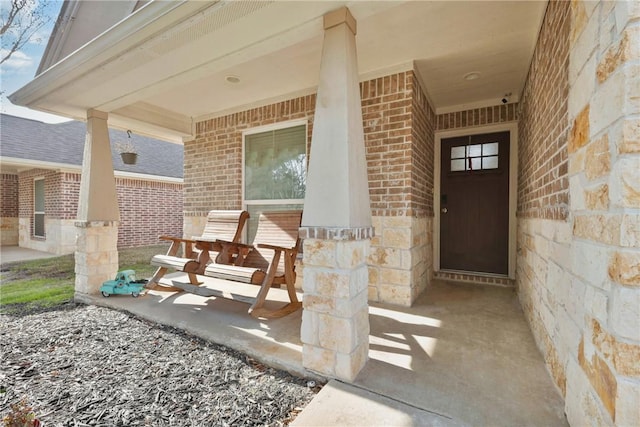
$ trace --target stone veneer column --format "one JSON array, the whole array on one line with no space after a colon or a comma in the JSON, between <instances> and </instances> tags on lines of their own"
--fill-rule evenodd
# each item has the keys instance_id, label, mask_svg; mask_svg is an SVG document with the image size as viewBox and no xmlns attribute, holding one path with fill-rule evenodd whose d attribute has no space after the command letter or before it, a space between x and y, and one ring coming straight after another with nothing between
<instances>
[{"instance_id":1,"label":"stone veneer column","mask_svg":"<svg viewBox=\"0 0 640 427\"><path fill-rule=\"evenodd\" d=\"M354 379L367 361L369 345L368 290L368 275L367 258L369 250L372 228L333 230L321 227L316 228L308 227L303 231L304 243L303 314L302 318L301 339L303 343L303 364L305 368L330 376L350 381Z\"/></svg>"},{"instance_id":2,"label":"stone veneer column","mask_svg":"<svg viewBox=\"0 0 640 427\"><path fill-rule=\"evenodd\" d=\"M562 319L558 322L563 333L558 347L572 349L566 363L566 414L570 425L601 425L640 426L640 118L640 2L576 1L571 3L571 25L568 108L571 127L568 150L569 155L570 197L573 224L571 246L571 282L566 299L553 298L557 306L578 307L577 326Z\"/></svg>"},{"instance_id":3,"label":"stone veneer column","mask_svg":"<svg viewBox=\"0 0 640 427\"><path fill-rule=\"evenodd\" d=\"M97 294L102 283L114 277L118 269L118 258L117 245L118 225L120 219L107 123L107 113L89 109L87 113L87 129L84 152L77 220L75 224L77 232L76 242L75 265L76 278L75 285L75 298L80 301L88 300L90 295Z\"/></svg>"},{"instance_id":4,"label":"stone veneer column","mask_svg":"<svg viewBox=\"0 0 640 427\"><path fill-rule=\"evenodd\" d=\"M331 377L353 380L367 361L369 328L367 296L368 280L367 258L373 233L369 197L355 39L356 23L348 9L344 7L324 15L325 33L315 114L305 200L305 207L300 234L304 241L303 315L301 333L303 345L303 364L306 368Z\"/></svg>"},{"instance_id":5,"label":"stone veneer column","mask_svg":"<svg viewBox=\"0 0 640 427\"><path fill-rule=\"evenodd\" d=\"M100 287L104 281L113 279L118 269L118 253L117 249L118 221L76 221L75 225L77 230L75 260L75 271L76 275L75 286L75 299L79 301L89 301L89 297L98 293Z\"/></svg>"}]
</instances>

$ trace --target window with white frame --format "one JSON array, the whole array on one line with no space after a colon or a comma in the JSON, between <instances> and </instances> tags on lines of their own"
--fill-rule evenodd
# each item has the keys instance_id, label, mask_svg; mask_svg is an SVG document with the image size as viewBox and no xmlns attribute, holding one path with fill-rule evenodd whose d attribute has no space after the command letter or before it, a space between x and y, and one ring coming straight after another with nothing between
<instances>
[{"instance_id":1,"label":"window with white frame","mask_svg":"<svg viewBox=\"0 0 640 427\"><path fill-rule=\"evenodd\" d=\"M45 182L44 178L34 179L34 220L33 235L36 237L45 237Z\"/></svg>"},{"instance_id":2,"label":"window with white frame","mask_svg":"<svg viewBox=\"0 0 640 427\"><path fill-rule=\"evenodd\" d=\"M304 201L306 182L306 151L307 133L306 122L298 122L279 125L266 130L263 128L249 131L244 133L244 160L243 164L244 184L244 204L250 215L247 227L247 241L251 242L255 234L258 219L261 212L279 210L302 209Z\"/></svg>"}]
</instances>

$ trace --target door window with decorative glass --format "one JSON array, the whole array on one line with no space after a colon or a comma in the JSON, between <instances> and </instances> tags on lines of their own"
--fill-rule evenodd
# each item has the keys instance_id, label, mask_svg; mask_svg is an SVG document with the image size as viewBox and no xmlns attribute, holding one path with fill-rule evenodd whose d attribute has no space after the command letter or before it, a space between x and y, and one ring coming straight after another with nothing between
<instances>
[{"instance_id":1,"label":"door window with decorative glass","mask_svg":"<svg viewBox=\"0 0 640 427\"><path fill-rule=\"evenodd\" d=\"M307 133L306 124L293 126L261 132L244 134L244 203L251 216L247 225L247 241L252 242L260 213L266 211L297 209L302 209L306 185L306 137Z\"/></svg>"}]
</instances>

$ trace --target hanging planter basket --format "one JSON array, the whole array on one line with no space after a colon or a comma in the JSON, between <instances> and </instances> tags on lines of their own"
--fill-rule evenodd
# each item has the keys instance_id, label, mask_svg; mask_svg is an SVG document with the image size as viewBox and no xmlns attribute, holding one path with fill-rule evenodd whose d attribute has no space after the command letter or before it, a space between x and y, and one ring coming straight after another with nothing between
<instances>
[{"instance_id":1,"label":"hanging planter basket","mask_svg":"<svg viewBox=\"0 0 640 427\"><path fill-rule=\"evenodd\" d=\"M131 165L135 165L137 161L137 154L133 145L131 141L131 131L127 130L128 139L124 142L120 143L116 143L116 148L120 154L124 164Z\"/></svg>"},{"instance_id":2,"label":"hanging planter basket","mask_svg":"<svg viewBox=\"0 0 640 427\"><path fill-rule=\"evenodd\" d=\"M137 153L133 152L122 152L121 155L122 159L125 164L134 165L136 164L137 160Z\"/></svg>"}]
</instances>

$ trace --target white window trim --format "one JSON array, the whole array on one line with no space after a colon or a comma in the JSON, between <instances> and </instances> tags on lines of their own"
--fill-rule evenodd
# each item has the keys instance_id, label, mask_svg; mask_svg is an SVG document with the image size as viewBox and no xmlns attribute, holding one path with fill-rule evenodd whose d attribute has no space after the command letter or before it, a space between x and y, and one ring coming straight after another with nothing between
<instances>
[{"instance_id":1,"label":"white window trim","mask_svg":"<svg viewBox=\"0 0 640 427\"><path fill-rule=\"evenodd\" d=\"M306 130L308 131L308 119L306 118L304 119L298 119L280 122L254 127L247 129L242 132L243 140L243 161L244 159L244 148L245 136L260 133L298 126L305 125Z\"/></svg>"},{"instance_id":2,"label":"white window trim","mask_svg":"<svg viewBox=\"0 0 640 427\"><path fill-rule=\"evenodd\" d=\"M43 228L46 228L44 222L45 217L46 219L46 214L45 210L41 211L36 211L36 181L43 181L43 206L46 202L46 191L45 186L46 184L45 177L35 177L33 180L33 209L34 215L33 232L33 236L39 238L46 238L46 230L43 230L43 234L41 235L36 234L36 215L42 215L43 219Z\"/></svg>"},{"instance_id":3,"label":"white window trim","mask_svg":"<svg viewBox=\"0 0 640 427\"><path fill-rule=\"evenodd\" d=\"M242 193L242 203L243 209L246 209L248 205L271 204L303 204L305 199L279 199L257 200L246 200L245 197L246 192L245 187L246 183L245 174L246 136L271 131L305 125L305 155L308 160L308 147L309 143L308 138L308 119L304 119L300 119L280 122L248 129L242 132L242 185L241 189Z\"/></svg>"}]
</instances>

